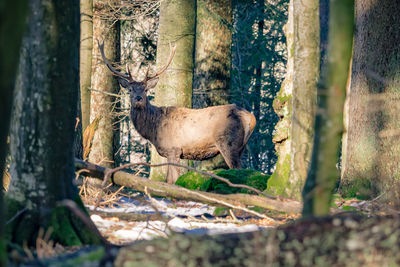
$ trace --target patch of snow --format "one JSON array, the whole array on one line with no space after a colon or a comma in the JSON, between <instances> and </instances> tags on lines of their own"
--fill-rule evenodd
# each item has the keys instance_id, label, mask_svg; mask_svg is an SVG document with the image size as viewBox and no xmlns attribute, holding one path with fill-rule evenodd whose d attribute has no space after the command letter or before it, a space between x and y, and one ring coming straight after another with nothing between
<instances>
[{"instance_id":1,"label":"patch of snow","mask_svg":"<svg viewBox=\"0 0 400 267\"><path fill-rule=\"evenodd\" d=\"M166 237L172 232L176 232L192 234L205 234L209 235L255 231L263 229L267 227L250 224L245 225L227 222L223 222L213 219L205 220L193 219L202 215L210 216L214 212L215 207L201 203L190 201L171 201L166 199L156 198L145 198L142 196L138 199L122 198L116 207L106 208L99 208L99 210L109 213L118 212L131 213L154 214L158 212L167 217L171 218L167 223L162 221L141 221L137 222L117 221L110 219L104 219L98 215L92 215L91 218L99 229L111 242L118 243L128 243L144 239L148 240L157 237ZM94 206L86 206L93 210Z\"/></svg>"}]
</instances>

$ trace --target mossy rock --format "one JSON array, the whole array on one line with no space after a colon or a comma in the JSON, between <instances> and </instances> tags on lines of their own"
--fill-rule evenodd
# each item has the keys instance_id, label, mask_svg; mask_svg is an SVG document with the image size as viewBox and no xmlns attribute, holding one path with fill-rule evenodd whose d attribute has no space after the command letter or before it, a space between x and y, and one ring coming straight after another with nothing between
<instances>
[{"instance_id":1,"label":"mossy rock","mask_svg":"<svg viewBox=\"0 0 400 267\"><path fill-rule=\"evenodd\" d=\"M204 176L196 172L191 171L179 177L175 184L186 188L194 190L198 190L217 193L223 194L244 193L254 193L245 188L241 188L231 187L227 184L219 180L212 178L208 176ZM269 176L261 172L253 170L247 169L231 169L227 170L218 170L210 172L220 176L226 178L231 182L235 184L241 184L250 186L255 188L261 191L265 190Z\"/></svg>"}]
</instances>

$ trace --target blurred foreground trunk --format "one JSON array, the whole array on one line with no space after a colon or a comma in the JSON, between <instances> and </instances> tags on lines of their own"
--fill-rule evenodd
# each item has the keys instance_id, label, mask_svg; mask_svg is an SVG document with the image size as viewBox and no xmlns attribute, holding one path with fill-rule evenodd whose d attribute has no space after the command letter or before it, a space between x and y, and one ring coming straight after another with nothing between
<instances>
[{"instance_id":1,"label":"blurred foreground trunk","mask_svg":"<svg viewBox=\"0 0 400 267\"><path fill-rule=\"evenodd\" d=\"M6 197L7 213L5 219L10 221L6 229L6 237L10 243L33 245L38 235L39 229L46 230L52 229L51 240L67 246L99 243L98 239L67 209L57 206L58 202L65 199L73 200L84 209L76 190L72 183L75 176L73 166L73 150L74 130L78 88L79 28L79 0L62 0L31 0L27 31L23 40L16 83L10 148L12 159L10 174L12 178Z\"/></svg>"},{"instance_id":2,"label":"blurred foreground trunk","mask_svg":"<svg viewBox=\"0 0 400 267\"><path fill-rule=\"evenodd\" d=\"M0 90L0 186L0 266L5 266L6 258L6 244L4 238L4 222L3 191L3 175L5 168L5 160L8 149L7 141L11 117L12 102L15 83L16 72L18 63L20 48L24 30L26 25L26 17L28 1L24 0L13 1L7 0L0 4Z\"/></svg>"},{"instance_id":3,"label":"blurred foreground trunk","mask_svg":"<svg viewBox=\"0 0 400 267\"><path fill-rule=\"evenodd\" d=\"M311 164L308 174L307 180L303 192L304 205L303 216L319 216L328 214L331 206L332 195L339 177L339 172L337 168L337 164L339 160L340 144L343 131L343 114L346 91L346 85L348 78L349 66L351 59L353 36L354 14L354 4L353 0L339 0L330 2L329 27L329 32L326 64L322 66L322 69L318 91L318 111L316 115L314 142Z\"/></svg>"},{"instance_id":4,"label":"blurred foreground trunk","mask_svg":"<svg viewBox=\"0 0 400 267\"><path fill-rule=\"evenodd\" d=\"M257 266L396 266L400 264L400 217L378 217L366 218L351 213L337 216L308 220L300 220L291 224L274 229L244 233L239 233L209 236L203 235L173 234L167 239L157 239L149 241L143 241L120 249L114 248L105 253L104 248L95 248L52 260L45 260L38 262L47 266L58 265L60 260L66 265L73 265L90 262L96 264L105 260L114 266Z\"/></svg>"}]
</instances>

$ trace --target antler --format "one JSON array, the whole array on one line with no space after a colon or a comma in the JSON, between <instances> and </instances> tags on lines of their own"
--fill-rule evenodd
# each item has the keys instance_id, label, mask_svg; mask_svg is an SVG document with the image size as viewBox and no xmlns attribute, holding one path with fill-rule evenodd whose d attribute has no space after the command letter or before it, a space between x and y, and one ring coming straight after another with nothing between
<instances>
[{"instance_id":1,"label":"antler","mask_svg":"<svg viewBox=\"0 0 400 267\"><path fill-rule=\"evenodd\" d=\"M130 81L133 81L133 79L129 70L128 68L128 71L129 75L124 74L116 70L107 59L105 56L104 49L104 42L102 43L101 44L99 40L97 40L98 44L103 60L107 66L113 74L119 77L121 77Z\"/></svg>"},{"instance_id":2,"label":"antler","mask_svg":"<svg viewBox=\"0 0 400 267\"><path fill-rule=\"evenodd\" d=\"M172 61L175 53L176 47L174 46L172 47L170 43L170 54L167 63L159 70L155 73L149 76L148 75L149 69L147 69L147 70L144 81L145 82L158 76L162 74L168 67Z\"/></svg>"}]
</instances>

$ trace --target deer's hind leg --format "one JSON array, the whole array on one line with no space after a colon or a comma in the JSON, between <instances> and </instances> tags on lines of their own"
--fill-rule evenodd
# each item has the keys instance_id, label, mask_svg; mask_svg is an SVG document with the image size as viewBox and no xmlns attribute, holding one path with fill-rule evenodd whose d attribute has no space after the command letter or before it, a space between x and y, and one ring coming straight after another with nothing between
<instances>
[{"instance_id":1,"label":"deer's hind leg","mask_svg":"<svg viewBox=\"0 0 400 267\"><path fill-rule=\"evenodd\" d=\"M228 142L224 141L226 142L220 142L216 144L217 148L220 152L224 159L230 169L234 169L241 168L241 155L242 153L236 149L235 148L232 143Z\"/></svg>"}]
</instances>

